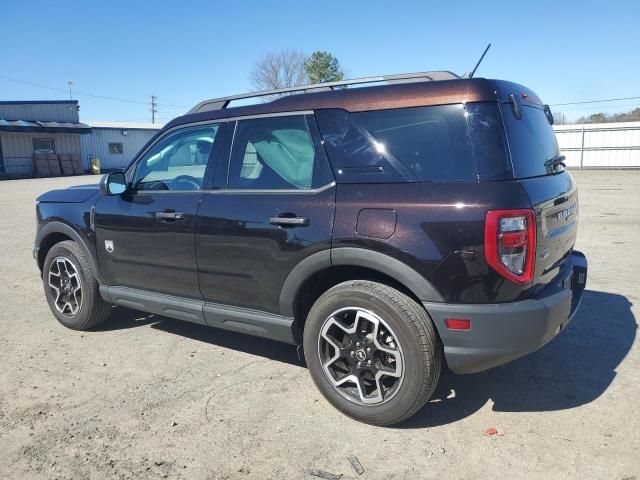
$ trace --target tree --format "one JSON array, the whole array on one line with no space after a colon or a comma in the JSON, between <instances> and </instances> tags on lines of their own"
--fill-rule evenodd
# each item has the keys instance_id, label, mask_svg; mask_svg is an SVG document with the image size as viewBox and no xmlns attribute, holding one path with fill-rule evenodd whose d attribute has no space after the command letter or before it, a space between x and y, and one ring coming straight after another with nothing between
<instances>
[{"instance_id":1,"label":"tree","mask_svg":"<svg viewBox=\"0 0 640 480\"><path fill-rule=\"evenodd\" d=\"M575 123L579 124L584 123L598 123L621 122L640 121L640 108L636 108L628 112L610 114L600 113L593 114L588 117L582 116L576 119Z\"/></svg>"},{"instance_id":2,"label":"tree","mask_svg":"<svg viewBox=\"0 0 640 480\"><path fill-rule=\"evenodd\" d=\"M587 123L604 123L608 120L607 119L606 115L603 113L596 113L590 115L587 120Z\"/></svg>"},{"instance_id":3,"label":"tree","mask_svg":"<svg viewBox=\"0 0 640 480\"><path fill-rule=\"evenodd\" d=\"M337 58L330 53L325 51L314 51L311 55L304 63L306 74L310 83L319 83L337 81L344 79L344 73Z\"/></svg>"},{"instance_id":4,"label":"tree","mask_svg":"<svg viewBox=\"0 0 640 480\"><path fill-rule=\"evenodd\" d=\"M565 115L563 112L554 112L552 113L554 121L554 124L561 125L566 124Z\"/></svg>"},{"instance_id":5,"label":"tree","mask_svg":"<svg viewBox=\"0 0 640 480\"><path fill-rule=\"evenodd\" d=\"M306 56L302 52L295 50L284 50L274 53L268 53L256 63L250 75L250 79L256 90L266 90L293 87L305 84L307 80L305 65Z\"/></svg>"}]
</instances>

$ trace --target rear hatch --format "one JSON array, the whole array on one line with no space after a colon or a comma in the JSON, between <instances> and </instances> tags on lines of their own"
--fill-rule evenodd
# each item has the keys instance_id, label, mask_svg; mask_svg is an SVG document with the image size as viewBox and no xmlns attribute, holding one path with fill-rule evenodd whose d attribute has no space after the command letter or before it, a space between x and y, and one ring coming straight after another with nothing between
<instances>
[{"instance_id":1,"label":"rear hatch","mask_svg":"<svg viewBox=\"0 0 640 480\"><path fill-rule=\"evenodd\" d=\"M499 91L500 104L511 160L514 178L518 180L527 194L535 211L537 228L534 276L534 285L548 283L556 277L562 266L569 257L576 241L578 213L578 195L576 185L570 173L565 170L554 133L549 119L550 113L534 93L521 86L499 81Z\"/></svg>"}]
</instances>

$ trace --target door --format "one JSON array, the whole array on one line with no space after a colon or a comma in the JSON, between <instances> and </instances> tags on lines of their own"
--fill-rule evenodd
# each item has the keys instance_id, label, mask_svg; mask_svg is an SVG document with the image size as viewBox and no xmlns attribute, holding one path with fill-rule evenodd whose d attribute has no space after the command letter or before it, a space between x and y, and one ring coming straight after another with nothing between
<instances>
[{"instance_id":1,"label":"door","mask_svg":"<svg viewBox=\"0 0 640 480\"><path fill-rule=\"evenodd\" d=\"M215 189L204 195L198 213L196 244L201 292L207 302L242 307L279 314L279 295L285 280L293 268L305 258L316 252L330 248L335 204L335 186L328 162L319 142L314 117L301 114L240 120L236 123L226 188Z\"/></svg>"},{"instance_id":2,"label":"door","mask_svg":"<svg viewBox=\"0 0 640 480\"><path fill-rule=\"evenodd\" d=\"M127 173L129 188L123 195L101 197L96 204L95 223L98 260L102 275L107 285L128 287L200 300L195 253L195 229L197 208L203 194L202 187L210 158L212 167L216 155L215 151L220 125L210 124L179 129L163 137L151 147Z\"/></svg>"}]
</instances>

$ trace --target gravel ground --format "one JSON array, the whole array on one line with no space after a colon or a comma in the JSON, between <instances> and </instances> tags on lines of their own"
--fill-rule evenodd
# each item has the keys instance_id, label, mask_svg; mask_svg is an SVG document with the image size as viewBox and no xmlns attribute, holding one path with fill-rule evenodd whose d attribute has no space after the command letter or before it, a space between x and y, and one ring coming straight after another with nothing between
<instances>
[{"instance_id":1,"label":"gravel ground","mask_svg":"<svg viewBox=\"0 0 640 480\"><path fill-rule=\"evenodd\" d=\"M34 199L45 190L95 181L95 177L0 181L0 478L24 479L145 478L221 479L232 478L311 478L310 471L315 468L360 479L469 478L626 479L640 477L640 401L640 349L635 341L639 308L640 171L587 171L574 173L581 189L581 222L577 247L588 255L590 265L589 280L582 307L570 327L544 349L503 367L479 374L460 377L446 372L432 401L412 419L395 428L372 427L348 419L332 408L318 393L293 347L116 307L107 325L96 331L78 332L65 329L50 314L31 252L35 230ZM346 458L355 454L365 470L359 477ZM488 427L497 428L498 435L485 435Z\"/></svg>"}]
</instances>

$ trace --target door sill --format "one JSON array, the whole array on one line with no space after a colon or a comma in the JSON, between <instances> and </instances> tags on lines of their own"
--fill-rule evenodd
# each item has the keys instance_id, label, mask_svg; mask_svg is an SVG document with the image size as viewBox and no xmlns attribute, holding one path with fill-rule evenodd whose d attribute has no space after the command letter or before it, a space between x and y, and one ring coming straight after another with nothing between
<instances>
[{"instance_id":1,"label":"door sill","mask_svg":"<svg viewBox=\"0 0 640 480\"><path fill-rule=\"evenodd\" d=\"M256 310L233 306L218 304L126 287L116 286L100 286L100 293L103 299L109 303L145 312L247 334L292 344L296 344L293 333L293 318Z\"/></svg>"}]
</instances>

